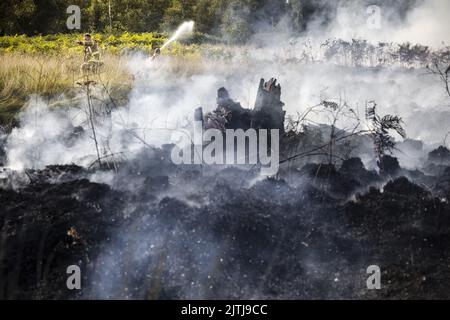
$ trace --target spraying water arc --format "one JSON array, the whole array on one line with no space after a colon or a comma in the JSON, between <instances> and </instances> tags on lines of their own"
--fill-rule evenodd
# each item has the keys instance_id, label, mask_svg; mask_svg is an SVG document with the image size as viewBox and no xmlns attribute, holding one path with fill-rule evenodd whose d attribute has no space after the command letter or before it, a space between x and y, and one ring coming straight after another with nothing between
<instances>
[{"instance_id":1,"label":"spraying water arc","mask_svg":"<svg viewBox=\"0 0 450 320\"><path fill-rule=\"evenodd\" d=\"M189 35L193 32L195 23L193 22L195 21L186 21L181 24L169 40L167 40L161 48L161 50L165 48L173 42Z\"/></svg>"}]
</instances>

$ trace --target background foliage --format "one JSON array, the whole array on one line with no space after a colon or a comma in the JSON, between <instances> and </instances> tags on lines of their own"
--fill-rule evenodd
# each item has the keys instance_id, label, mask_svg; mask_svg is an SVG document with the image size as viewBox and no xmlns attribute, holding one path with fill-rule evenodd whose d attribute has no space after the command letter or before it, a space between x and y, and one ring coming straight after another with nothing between
<instances>
[{"instance_id":1,"label":"background foliage","mask_svg":"<svg viewBox=\"0 0 450 320\"><path fill-rule=\"evenodd\" d=\"M214 35L223 35L228 41L243 41L262 26L273 26L284 17L288 17L293 31L300 31L305 28L304 19L313 16L317 0L165 0L25 0L21 1L13 0L2 0L0 4L0 35L24 34L29 35L41 35L70 32L66 26L66 21L69 15L65 12L69 5L78 5L81 9L81 32L119 33L127 31L132 33L172 31L183 20L195 20L197 31Z\"/></svg>"}]
</instances>

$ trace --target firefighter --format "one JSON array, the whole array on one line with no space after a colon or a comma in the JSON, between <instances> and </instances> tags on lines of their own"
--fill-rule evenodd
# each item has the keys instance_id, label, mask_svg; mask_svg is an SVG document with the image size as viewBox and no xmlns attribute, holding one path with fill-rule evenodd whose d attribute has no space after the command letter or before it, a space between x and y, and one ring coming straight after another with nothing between
<instances>
[{"instance_id":1,"label":"firefighter","mask_svg":"<svg viewBox=\"0 0 450 320\"><path fill-rule=\"evenodd\" d=\"M90 72L97 73L100 65L101 64L100 59L100 51L97 43L93 40L91 35L87 33L84 37L84 41L78 41L78 44L84 46L84 62L81 67L83 74Z\"/></svg>"},{"instance_id":2,"label":"firefighter","mask_svg":"<svg viewBox=\"0 0 450 320\"><path fill-rule=\"evenodd\" d=\"M158 58L161 54L161 50L160 48L156 48L152 57L152 60L154 60Z\"/></svg>"}]
</instances>

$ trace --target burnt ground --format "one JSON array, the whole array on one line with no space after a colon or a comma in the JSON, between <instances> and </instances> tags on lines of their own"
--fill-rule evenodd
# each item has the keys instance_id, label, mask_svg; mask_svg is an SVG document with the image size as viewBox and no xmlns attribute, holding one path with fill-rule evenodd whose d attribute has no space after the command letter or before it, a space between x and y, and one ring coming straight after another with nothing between
<instances>
[{"instance_id":1,"label":"burnt ground","mask_svg":"<svg viewBox=\"0 0 450 320\"><path fill-rule=\"evenodd\" d=\"M258 180L256 174L236 168L175 167L168 162L167 150L147 151L137 160L122 165L117 173L99 169L92 171L75 166L52 166L45 169L23 173L4 173L0 190L0 298L29 299L123 298L144 299L206 298L212 299L235 298L313 299L318 298L382 299L450 298L450 166L429 164L427 174L417 171L408 171L396 166L383 176L365 169L359 158L348 159L341 166L308 164L289 176ZM66 268L73 264L80 266L82 273L82 290L69 291L66 287ZM371 265L379 265L382 272L382 290L368 290L366 268ZM93 175L110 177L110 185L94 182Z\"/></svg>"}]
</instances>

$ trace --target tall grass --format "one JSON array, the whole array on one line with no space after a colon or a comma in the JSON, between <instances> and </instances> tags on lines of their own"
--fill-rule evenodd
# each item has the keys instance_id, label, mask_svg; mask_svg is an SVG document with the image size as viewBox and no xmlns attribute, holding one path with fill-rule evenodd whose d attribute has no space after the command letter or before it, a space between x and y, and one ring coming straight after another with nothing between
<instances>
[{"instance_id":1,"label":"tall grass","mask_svg":"<svg viewBox=\"0 0 450 320\"><path fill-rule=\"evenodd\" d=\"M81 78L80 66L83 62L83 48L75 42L84 38L79 34L56 34L52 35L30 37L23 35L0 37L0 125L4 126L12 123L15 115L21 110L33 94L49 100L63 94L70 98L76 91L77 83ZM101 81L108 86L108 94L120 100L126 99L128 93L131 87L132 77L125 66L128 52L140 52L151 56L155 47L160 47L167 39L165 35L154 33L125 33L120 35L95 34L94 36L101 49L103 66L101 70ZM193 74L212 67L202 62L202 57L215 58L227 56L223 46L210 44L197 44L194 36L192 40L182 43L175 42L169 47L163 50L163 54L171 57L171 72L183 74Z\"/></svg>"},{"instance_id":2,"label":"tall grass","mask_svg":"<svg viewBox=\"0 0 450 320\"><path fill-rule=\"evenodd\" d=\"M48 100L65 93L69 97L74 94L78 82L82 76L80 69L82 62L82 55L56 55L32 54L10 53L0 55L1 60L0 71L0 123L6 124L10 122L14 116L24 105L34 93ZM101 78L103 82L107 84L110 90L114 93L118 93L126 95L131 85L131 76L128 72L125 66L125 58L119 55L107 54L101 58L104 64L101 70Z\"/></svg>"}]
</instances>

